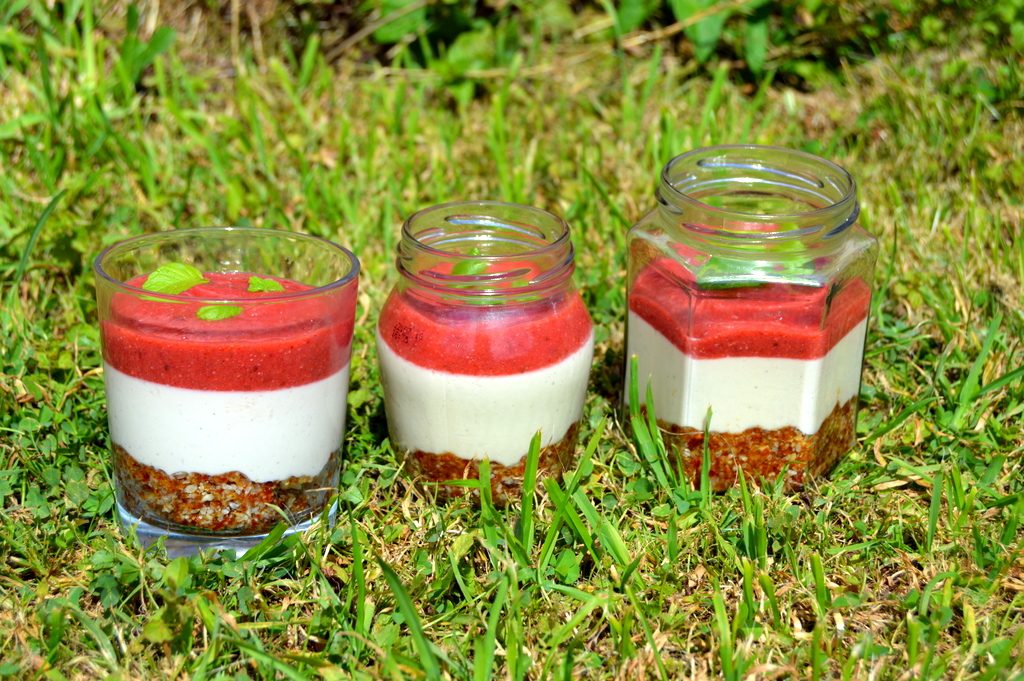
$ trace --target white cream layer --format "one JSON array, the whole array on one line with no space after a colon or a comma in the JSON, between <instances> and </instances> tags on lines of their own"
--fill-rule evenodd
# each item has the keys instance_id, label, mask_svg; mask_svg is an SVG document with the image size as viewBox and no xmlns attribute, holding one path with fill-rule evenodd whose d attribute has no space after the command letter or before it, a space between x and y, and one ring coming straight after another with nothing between
<instances>
[{"instance_id":1,"label":"white cream layer","mask_svg":"<svg viewBox=\"0 0 1024 681\"><path fill-rule=\"evenodd\" d=\"M422 367L398 356L377 333L377 346L385 397L385 407L393 444L402 449L436 454L449 453L465 459L487 459L505 466L515 465L528 452L533 435L540 429L543 447L562 439L572 424L580 420L593 354L593 335L574 353L550 366L513 375L483 376L450 373Z\"/></svg>"},{"instance_id":2,"label":"white cream layer","mask_svg":"<svg viewBox=\"0 0 1024 681\"><path fill-rule=\"evenodd\" d=\"M832 409L858 395L867 319L854 326L823 358L805 360L784 358L745 357L701 359L687 355L641 317L630 311L628 317L627 357L637 356L640 399L644 403L647 383L651 384L657 418L679 426L703 429L706 413L711 409L710 431L736 433L755 427L771 430L792 426L809 435L815 433ZM628 362L626 385L629 386L630 374Z\"/></svg>"},{"instance_id":3,"label":"white cream layer","mask_svg":"<svg viewBox=\"0 0 1024 681\"><path fill-rule=\"evenodd\" d=\"M194 390L164 385L130 376L104 363L104 372L111 439L138 461L169 473L185 472L215 475L237 470L254 482L281 480L294 476L312 476L320 472L332 452L340 447L344 430L349 370L348 365L327 378L300 386L271 390L247 391Z\"/></svg>"}]
</instances>

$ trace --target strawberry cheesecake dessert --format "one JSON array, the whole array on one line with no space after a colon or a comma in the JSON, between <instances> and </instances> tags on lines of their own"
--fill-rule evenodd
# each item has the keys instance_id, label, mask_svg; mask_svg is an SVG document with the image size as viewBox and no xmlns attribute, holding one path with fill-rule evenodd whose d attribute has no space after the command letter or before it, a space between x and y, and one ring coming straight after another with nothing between
<instances>
[{"instance_id":1,"label":"strawberry cheesecake dessert","mask_svg":"<svg viewBox=\"0 0 1024 681\"><path fill-rule=\"evenodd\" d=\"M407 468L421 481L433 487L443 497L463 494L466 488L441 482L478 477L479 460L490 461L492 495L498 503L518 498L533 435L540 433L539 475L557 475L572 462L593 353L593 328L587 309L572 283L573 253L566 223L550 213L529 207L490 202L446 204L415 213L405 224L397 262L401 279L382 308L377 331L377 344L391 443L405 459Z\"/></svg>"},{"instance_id":2,"label":"strawberry cheesecake dessert","mask_svg":"<svg viewBox=\"0 0 1024 681\"><path fill-rule=\"evenodd\" d=\"M358 263L346 250L316 238L264 230L231 228L176 231L122 242L101 254L96 261L105 382L117 499L122 521L154 535L197 537L259 537L280 522L299 527L325 510L337 484L346 406ZM267 263L286 263L284 276L266 274Z\"/></svg>"},{"instance_id":3,"label":"strawberry cheesecake dessert","mask_svg":"<svg viewBox=\"0 0 1024 681\"><path fill-rule=\"evenodd\" d=\"M719 147L685 154L667 165L659 192L662 206L631 231L627 331L627 387L635 380L637 393L625 396L652 410L667 445L695 481L700 479L705 446L710 456L710 483L719 491L734 483L740 468L747 477L772 479L783 473L790 488L802 485L807 476L826 473L855 444L856 412L871 295L870 278L875 256L875 241L855 224L857 209L852 178L836 165L806 154L767 147Z\"/></svg>"}]
</instances>

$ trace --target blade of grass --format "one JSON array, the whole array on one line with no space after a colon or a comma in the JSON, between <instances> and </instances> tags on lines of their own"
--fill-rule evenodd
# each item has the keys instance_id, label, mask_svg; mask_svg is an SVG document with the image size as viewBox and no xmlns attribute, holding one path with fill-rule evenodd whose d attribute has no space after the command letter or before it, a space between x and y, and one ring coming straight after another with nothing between
<instances>
[{"instance_id":1,"label":"blade of grass","mask_svg":"<svg viewBox=\"0 0 1024 681\"><path fill-rule=\"evenodd\" d=\"M581 170L590 183L598 193L606 206L621 228L620 230L616 230L613 234L617 242L621 241L623 237L621 235L631 226L630 222L619 205L613 201L608 190L603 183L594 176L587 167L582 166Z\"/></svg>"},{"instance_id":2,"label":"blade of grass","mask_svg":"<svg viewBox=\"0 0 1024 681\"><path fill-rule=\"evenodd\" d=\"M980 375L991 351L1000 325L1002 321L1002 312L997 312L987 328L981 349L971 366L967 376L964 380L958 396L958 403L952 419L952 426L955 430L959 431L966 427L968 415L973 409L973 402L978 397Z\"/></svg>"},{"instance_id":3,"label":"blade of grass","mask_svg":"<svg viewBox=\"0 0 1024 681\"><path fill-rule=\"evenodd\" d=\"M532 556L535 530L534 507L534 497L536 489L539 454L541 447L541 432L537 431L532 438L526 461L523 480L520 525L520 542L527 557Z\"/></svg>"},{"instance_id":4,"label":"blade of grass","mask_svg":"<svg viewBox=\"0 0 1024 681\"><path fill-rule=\"evenodd\" d=\"M555 512L548 527L537 564L538 577L543 579L553 554L562 524L566 519L564 498L566 494L556 482L545 479L543 484L551 497L551 488L548 484L553 483L559 499L563 500L560 506L553 496L552 500L555 505ZM582 479L592 468L592 458L598 447L606 429L607 419L602 417L578 462L576 470L566 487L567 492L577 489Z\"/></svg>"},{"instance_id":5,"label":"blade of grass","mask_svg":"<svg viewBox=\"0 0 1024 681\"><path fill-rule=\"evenodd\" d=\"M734 663L734 645L731 626L726 609L723 597L719 586L717 582L712 585L713 591L712 600L714 615L714 624L713 628L719 645L719 657L721 668L721 676L729 681L733 681L738 678Z\"/></svg>"},{"instance_id":6,"label":"blade of grass","mask_svg":"<svg viewBox=\"0 0 1024 681\"><path fill-rule=\"evenodd\" d=\"M591 612L599 607L606 605L607 600L595 594L589 594L589 600L583 604L569 620L551 634L550 641L550 652L538 678L550 678L549 671L565 638L575 631L586 618L590 616Z\"/></svg>"},{"instance_id":7,"label":"blade of grass","mask_svg":"<svg viewBox=\"0 0 1024 681\"><path fill-rule=\"evenodd\" d=\"M29 235L29 239L23 251L13 278L12 287L12 291L16 292L19 288L22 282L24 275L27 270L30 258L42 230L50 216L67 190L59 190L50 200L40 215Z\"/></svg>"},{"instance_id":8,"label":"blade of grass","mask_svg":"<svg viewBox=\"0 0 1024 681\"><path fill-rule=\"evenodd\" d=\"M827 615L832 606L831 595L825 580L823 565L820 556L814 552L810 557L815 596L815 602L818 619L823 620Z\"/></svg>"},{"instance_id":9,"label":"blade of grass","mask_svg":"<svg viewBox=\"0 0 1024 681\"><path fill-rule=\"evenodd\" d=\"M295 681L305 681L309 678L308 674L290 665L270 654L253 644L241 639L236 639L232 642L244 655L252 660L268 667L273 670L275 676L279 675Z\"/></svg>"},{"instance_id":10,"label":"blade of grass","mask_svg":"<svg viewBox=\"0 0 1024 681\"><path fill-rule=\"evenodd\" d=\"M902 410L893 418L879 426L877 429L864 438L865 442L870 443L887 434L901 425L911 416L916 413L922 412L924 408L939 399L934 396L930 396L914 402Z\"/></svg>"},{"instance_id":11,"label":"blade of grass","mask_svg":"<svg viewBox=\"0 0 1024 681\"><path fill-rule=\"evenodd\" d=\"M508 590L508 581L507 577L499 582L496 593L489 612L486 629L482 637L478 638L475 643L474 676L474 681L487 681L492 678L497 634L499 630L499 620L506 601Z\"/></svg>"},{"instance_id":12,"label":"blade of grass","mask_svg":"<svg viewBox=\"0 0 1024 681\"><path fill-rule=\"evenodd\" d=\"M1016 369L1012 370L982 387L977 390L975 397L979 397L986 394L999 390L1005 387L1019 382L1024 381L1024 365Z\"/></svg>"},{"instance_id":13,"label":"blade of grass","mask_svg":"<svg viewBox=\"0 0 1024 681\"><path fill-rule=\"evenodd\" d=\"M549 478L544 481L545 487L557 511L570 526L583 543L585 548L595 561L599 560L599 554L595 549L592 535L583 521L570 502L570 498L566 495L554 480Z\"/></svg>"},{"instance_id":14,"label":"blade of grass","mask_svg":"<svg viewBox=\"0 0 1024 681\"><path fill-rule=\"evenodd\" d=\"M702 445L702 461L700 477L700 507L703 513L707 513L710 508L712 491L711 489L710 476L711 461L710 460L710 425L712 414L710 404L709 406L704 421Z\"/></svg>"},{"instance_id":15,"label":"blade of grass","mask_svg":"<svg viewBox=\"0 0 1024 681\"><path fill-rule=\"evenodd\" d=\"M106 666L113 672L118 668L118 658L113 643L108 636L96 622L93 618L83 611L75 604L69 602L68 606L79 623L95 642Z\"/></svg>"},{"instance_id":16,"label":"blade of grass","mask_svg":"<svg viewBox=\"0 0 1024 681\"><path fill-rule=\"evenodd\" d=\"M355 587L354 599L355 603L355 631L365 637L369 637L369 623L366 610L366 602L367 592L366 588L364 546L365 538L353 519L350 524L352 550L352 583Z\"/></svg>"},{"instance_id":17,"label":"blade of grass","mask_svg":"<svg viewBox=\"0 0 1024 681\"><path fill-rule=\"evenodd\" d=\"M666 681L671 678L666 668L664 661L664 657L656 641L647 616L643 609L643 602L639 599L631 586L627 585L625 589L628 599L633 606L633 610L640 624L658 670L659 676L662 680ZM628 581L628 577L623 579L624 583Z\"/></svg>"},{"instance_id":18,"label":"blade of grass","mask_svg":"<svg viewBox=\"0 0 1024 681\"><path fill-rule=\"evenodd\" d=\"M414 604L397 574L384 560L378 558L377 561L392 592L396 599L396 603L411 634L427 679L431 681L439 681L441 677L441 668L430 643L426 636Z\"/></svg>"},{"instance_id":19,"label":"blade of grass","mask_svg":"<svg viewBox=\"0 0 1024 681\"><path fill-rule=\"evenodd\" d=\"M939 516L941 508L941 502L945 486L943 473L940 469L936 473L932 481L932 494L929 511L927 533L924 547L926 551L931 552L936 533Z\"/></svg>"},{"instance_id":20,"label":"blade of grass","mask_svg":"<svg viewBox=\"0 0 1024 681\"><path fill-rule=\"evenodd\" d=\"M782 626L782 618L781 611L779 607L774 584L767 573L761 572L758 576L758 581L762 591L768 602L771 614L773 627L777 629Z\"/></svg>"},{"instance_id":21,"label":"blade of grass","mask_svg":"<svg viewBox=\"0 0 1024 681\"><path fill-rule=\"evenodd\" d=\"M824 632L825 626L823 621L818 621L812 631L812 636L810 644L811 672L811 678L815 681L824 677L827 665L827 657L824 647Z\"/></svg>"}]
</instances>

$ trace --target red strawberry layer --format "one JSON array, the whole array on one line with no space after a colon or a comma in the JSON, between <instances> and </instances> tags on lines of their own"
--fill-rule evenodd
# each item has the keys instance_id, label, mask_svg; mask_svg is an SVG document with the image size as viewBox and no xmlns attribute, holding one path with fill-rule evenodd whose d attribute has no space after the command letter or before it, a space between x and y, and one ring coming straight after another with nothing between
<instances>
[{"instance_id":1,"label":"red strawberry layer","mask_svg":"<svg viewBox=\"0 0 1024 681\"><path fill-rule=\"evenodd\" d=\"M813 359L822 357L868 314L871 288L860 278L851 279L839 287L829 286L820 287L780 284L711 289L700 288L689 271L670 258L660 257L649 263L636 278L630 292L629 307L686 354L694 358L765 357Z\"/></svg>"},{"instance_id":2,"label":"red strawberry layer","mask_svg":"<svg viewBox=\"0 0 1024 681\"><path fill-rule=\"evenodd\" d=\"M592 325L588 312L577 292L535 302L486 305L453 304L426 299L409 292L392 292L381 313L378 329L383 339L396 354L422 367L451 373L475 375L510 375L538 369L554 364L576 351L591 337Z\"/></svg>"},{"instance_id":3,"label":"red strawberry layer","mask_svg":"<svg viewBox=\"0 0 1024 681\"><path fill-rule=\"evenodd\" d=\"M249 273L205 273L208 282L188 289L175 302L119 293L113 295L109 317L102 326L104 359L114 368L135 377L167 385L194 389L251 391L276 389L301 385L326 378L341 369L348 360L353 328L356 288L354 284L316 296L294 299L280 297L312 288L290 280L276 279L285 288L284 292L249 292ZM226 319L204 320L196 312L210 300L225 300L242 309L240 314ZM141 276L127 283L139 288L146 279ZM204 299L193 302L180 302L180 298Z\"/></svg>"}]
</instances>

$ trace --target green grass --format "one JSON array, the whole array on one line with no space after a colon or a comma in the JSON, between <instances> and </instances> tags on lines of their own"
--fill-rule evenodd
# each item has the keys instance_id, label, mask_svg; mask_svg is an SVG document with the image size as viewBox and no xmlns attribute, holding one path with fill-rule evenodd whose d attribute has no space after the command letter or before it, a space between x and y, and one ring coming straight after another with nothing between
<instances>
[{"instance_id":1,"label":"green grass","mask_svg":"<svg viewBox=\"0 0 1024 681\"><path fill-rule=\"evenodd\" d=\"M0 675L21 678L439 678L468 679L745 677L1003 679L1024 674L1024 199L1022 92L995 106L964 85L962 74L997 73L998 56L968 41L955 51L902 54L849 67L842 80L808 95L766 83L754 92L733 84L724 69L702 78L658 48L626 54L595 47L581 57L555 45L538 48L532 72L489 75L476 99L457 98L430 72L325 62L317 51L269 54L264 68L243 51L231 75L214 49L127 26L123 13L91 11L87 1L60 15L45 8L0 27L0 334L0 498ZM269 541L237 559L224 554L169 561L125 539L115 526L90 258L105 245L131 235L174 227L232 223L300 230L338 240L363 261L339 521L301 536ZM727 142L757 142L804 148L837 160L857 176L865 225L881 242L857 447L830 476L799 495L745 483L722 495L695 491L662 462L656 438L627 437L617 402L622 372L625 230L652 205L657 172L671 156L696 146ZM529 202L567 217L578 249L577 279L597 325L597 352L576 470L561 480L537 480L530 501L510 509L432 504L401 474L387 439L371 329L393 278L393 254L401 218L442 201L482 197Z\"/></svg>"}]
</instances>

